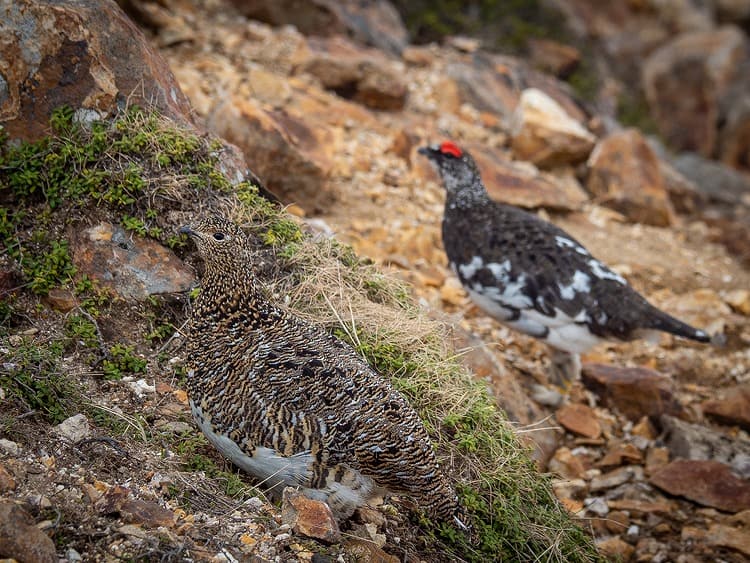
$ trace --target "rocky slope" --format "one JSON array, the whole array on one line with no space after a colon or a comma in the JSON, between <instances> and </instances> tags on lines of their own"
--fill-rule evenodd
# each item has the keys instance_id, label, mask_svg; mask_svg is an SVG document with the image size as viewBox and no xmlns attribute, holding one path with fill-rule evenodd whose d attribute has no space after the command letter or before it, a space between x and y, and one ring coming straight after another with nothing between
<instances>
[{"instance_id":1,"label":"rocky slope","mask_svg":"<svg viewBox=\"0 0 750 563\"><path fill-rule=\"evenodd\" d=\"M300 214L323 222L358 251L403 276L426 307L482 338L461 342L468 363L491 384L500 403L538 445L538 458L560 477L555 489L571 511L587 519L604 552L632 560L714 560L719 552L728 560L741 560L750 553L745 539L746 504L728 510L719 497L737 495L721 485L729 467L740 491L748 491L747 386L750 373L748 298L750 279L737 246L727 248L716 243L728 237L721 207L704 178L681 174L644 137L588 110L565 85L537 72L520 60L482 52L473 41L455 39L441 46L406 47L398 57L359 46L342 37L305 37L291 28L271 28L229 12L195 4L192 9L174 12L195 31L190 40L161 47L183 88L196 105L197 118L242 148L250 164ZM442 194L431 171L414 151L420 143L455 138L476 152L493 197L541 211L581 240L657 304L692 323L727 336L724 348L702 347L664 337L655 345L641 342L601 347L591 354L583 383L563 406L547 407L529 399L534 383L545 383L546 352L539 344L497 325L472 306L447 268L439 240ZM728 167L721 171L741 183L737 216L747 212L748 180ZM269 132L283 157L268 163L254 157L268 142ZM717 482L712 495L698 499L689 492ZM363 96L357 89L364 78L381 87ZM314 176L316 191L294 185ZM303 160L290 167L287 152ZM669 484L683 481L680 491ZM154 35L157 44L166 31Z\"/></svg>"},{"instance_id":2,"label":"rocky slope","mask_svg":"<svg viewBox=\"0 0 750 563\"><path fill-rule=\"evenodd\" d=\"M669 156L637 130L621 128L609 113L581 101L568 85L530 67L523 59L484 52L474 40L452 37L442 45L408 46L398 25L382 25L393 13L354 14L355 3L312 2L316 12L288 20L283 12L238 12L231 2L123 2L161 52L195 110L190 119L239 147L251 169L311 228L351 244L357 252L405 279L428 315L449 322L461 361L486 383L523 436L534 445L538 466L554 475L556 496L593 533L604 555L634 561L741 561L750 555L750 414L750 273L747 269L748 182L738 155L746 151L741 133L719 143L709 132L718 119L716 110L698 124L680 129L713 141L699 148L662 133L672 145L704 153ZM143 378L134 359L126 369L133 381L96 383L100 416L125 436L146 439L114 442L71 420L56 431L79 445L54 456L32 437L36 427L19 425L1 445L0 494L30 499L43 528L58 529L61 511L68 520L83 500L94 508L65 553L68 560L133 554L134 544L144 554L226 560L239 556L311 558L316 550L286 524L199 440L191 440L182 391L166 365L147 355L155 379ZM443 195L429 166L415 153L419 144L447 137L463 143L475 154L493 197L535 210L572 233L659 306L696 325L726 335L723 347L704 347L673 339L602 346L587 357L583 381L566 398L546 392L546 348L491 321L472 305L447 267L438 237ZM353 542L365 558L386 557L440 559L424 547L425 541L370 514L356 524ZM707 73L720 77L707 99L721 111L742 105L724 95L737 89L730 71L742 57L743 32L722 31L698 40L732 54L728 59L707 59ZM18 364L29 339L47 340L58 326L19 323L2 351ZM654 44L666 50L650 66L651 84L670 84L665 59L696 52L671 46L666 30ZM611 22L618 16L570 1L573 12L589 9L582 21L600 25L600 36L618 46ZM129 242L114 226L81 239ZM645 89L656 106L669 111L668 87ZM45 536L26 524L12 532L41 546ZM179 260L167 277L184 290ZM122 323L103 330L105 340L128 331ZM62 356L62 369L86 369L72 356ZM90 258L88 270L93 277L105 258ZM168 218L174 224L189 211L183 205ZM113 81L102 80L93 86L111 94ZM162 306L177 311L185 305L179 299ZM304 29L299 18L326 24ZM142 94L142 101L159 100L159 92ZM705 160L716 155L736 169ZM161 450L138 445L165 442ZM27 515L5 518L20 524ZM9 273L4 288L16 286ZM271 20L276 27L247 18ZM671 123L671 113L657 118Z\"/></svg>"}]
</instances>

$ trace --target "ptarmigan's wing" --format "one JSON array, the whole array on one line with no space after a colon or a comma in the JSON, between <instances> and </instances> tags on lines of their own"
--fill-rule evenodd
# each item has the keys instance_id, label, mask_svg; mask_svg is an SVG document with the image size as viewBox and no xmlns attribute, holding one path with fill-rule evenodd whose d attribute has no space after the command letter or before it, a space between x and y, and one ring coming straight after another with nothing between
<instances>
[{"instance_id":1,"label":"ptarmigan's wing","mask_svg":"<svg viewBox=\"0 0 750 563\"><path fill-rule=\"evenodd\" d=\"M317 327L291 315L285 324L288 334L284 339L286 353L278 356L279 368L291 371L292 377L285 378L304 395L295 406L298 413L304 413L305 418L319 420L320 451L313 450L320 457L324 457L327 465L344 464L370 478L379 486L394 492L410 493L419 497L427 510L449 517L455 515L458 506L456 496L440 469L429 438L418 415L402 395L395 390L387 379L374 371L350 346ZM290 391L283 391L285 403L290 400ZM265 359L266 367L272 368Z\"/></svg>"},{"instance_id":2,"label":"ptarmigan's wing","mask_svg":"<svg viewBox=\"0 0 750 563\"><path fill-rule=\"evenodd\" d=\"M561 229L530 214L507 206L496 205L482 210L469 222L464 222L460 234L443 233L446 249L460 279L474 300L490 314L523 332L546 340L556 347L573 352L585 351L601 337L630 338L636 328L650 328L649 319L655 309L628 285L627 281L591 255L580 243Z\"/></svg>"}]
</instances>

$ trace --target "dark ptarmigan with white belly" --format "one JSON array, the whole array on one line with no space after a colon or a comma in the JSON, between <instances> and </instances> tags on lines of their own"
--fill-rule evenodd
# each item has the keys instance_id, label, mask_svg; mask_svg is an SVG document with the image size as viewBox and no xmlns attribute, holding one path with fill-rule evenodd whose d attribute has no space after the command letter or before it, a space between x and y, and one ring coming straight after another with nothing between
<instances>
[{"instance_id":1,"label":"dark ptarmigan with white belly","mask_svg":"<svg viewBox=\"0 0 750 563\"><path fill-rule=\"evenodd\" d=\"M309 497L327 501L337 517L344 518L383 490L412 495L431 516L462 526L459 516L463 513L454 490L438 464L431 441L417 413L384 377L374 371L352 348L324 330L271 303L251 270L250 241L238 226L218 216L180 229L193 239L206 265L188 328L186 364L188 397L195 420L210 442L235 464L260 480L266 488L279 490L286 486L300 487Z\"/></svg>"},{"instance_id":2,"label":"dark ptarmigan with white belly","mask_svg":"<svg viewBox=\"0 0 750 563\"><path fill-rule=\"evenodd\" d=\"M663 331L702 342L710 341L709 335L682 322L651 305L620 276L594 257L574 238L558 227L516 207L491 200L482 182L476 164L470 155L450 141L419 149L436 165L447 192L442 228L443 244L452 268L475 303L491 316L519 331L543 340L560 353L552 360L556 378L570 381L579 371L578 354L585 352L598 343L608 339L631 340L651 331Z\"/></svg>"}]
</instances>

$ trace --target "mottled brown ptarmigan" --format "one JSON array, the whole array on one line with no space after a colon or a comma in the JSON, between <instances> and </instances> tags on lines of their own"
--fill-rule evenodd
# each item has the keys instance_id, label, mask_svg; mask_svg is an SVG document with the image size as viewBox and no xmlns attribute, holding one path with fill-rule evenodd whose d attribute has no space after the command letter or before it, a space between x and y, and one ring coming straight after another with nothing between
<instances>
[{"instance_id":1,"label":"mottled brown ptarmigan","mask_svg":"<svg viewBox=\"0 0 750 563\"><path fill-rule=\"evenodd\" d=\"M460 506L455 492L438 465L431 441L416 412L385 378L378 374L347 345L318 326L299 318L270 302L252 271L249 239L237 225L220 217L211 217L179 230L191 237L204 261L205 269L189 324L187 344L187 387L192 413L201 430L222 454L270 488L300 487L309 497L327 501L338 518L345 518L374 495L386 491L411 495L430 516L462 526Z\"/></svg>"}]
</instances>

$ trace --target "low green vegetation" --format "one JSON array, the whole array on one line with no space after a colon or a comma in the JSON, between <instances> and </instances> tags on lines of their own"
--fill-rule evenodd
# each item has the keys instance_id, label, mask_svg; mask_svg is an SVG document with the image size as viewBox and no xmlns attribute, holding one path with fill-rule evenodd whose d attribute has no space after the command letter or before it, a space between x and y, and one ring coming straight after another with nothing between
<instances>
[{"instance_id":1,"label":"low green vegetation","mask_svg":"<svg viewBox=\"0 0 750 563\"><path fill-rule=\"evenodd\" d=\"M549 481L538 473L527 449L520 442L483 383L472 381L456 361L441 355L442 344L428 336L419 348L408 350L393 344L400 339L398 334L366 334L359 331L355 345L365 358L382 373L390 374L395 385L417 409L437 444L444 465L457 464L453 469L458 479L459 497L470 515L475 538L471 538L448 525L427 523L427 529L458 556L469 561L513 560L534 560L544 554L541 560L564 561L589 561L598 560L591 539L571 519L553 495Z\"/></svg>"},{"instance_id":2,"label":"low green vegetation","mask_svg":"<svg viewBox=\"0 0 750 563\"><path fill-rule=\"evenodd\" d=\"M0 366L0 388L3 397L0 403L6 413L13 411L25 415L35 414L52 424L57 424L76 413L82 402L80 389L66 373L62 366L63 345L60 341L38 342L29 336L18 341L10 342L7 338L0 341L0 348L3 348L3 360Z\"/></svg>"},{"instance_id":3,"label":"low green vegetation","mask_svg":"<svg viewBox=\"0 0 750 563\"><path fill-rule=\"evenodd\" d=\"M635 127L641 130L642 133L649 135L658 135L658 128L655 121L650 112L647 100L642 92L623 92L618 100L617 117L624 126Z\"/></svg>"},{"instance_id":4,"label":"low green vegetation","mask_svg":"<svg viewBox=\"0 0 750 563\"><path fill-rule=\"evenodd\" d=\"M0 190L8 190L13 204L0 210L0 237L10 257L18 262L28 288L34 293L45 296L51 288L71 284L78 273L71 259L67 232L84 218L103 214L137 235L153 238L172 248L184 247L185 239L165 218L170 211L191 209L191 203L199 199L212 201L233 192L259 226L259 234L267 245L283 249L301 239L300 228L274 205L261 197L256 187L246 181L233 186L218 169L222 146L179 127L154 114L133 107L112 120L95 121L86 125L75 122L73 109L62 107L54 111L50 119L51 135L38 141L11 144L0 135Z\"/></svg>"},{"instance_id":5,"label":"low green vegetation","mask_svg":"<svg viewBox=\"0 0 750 563\"><path fill-rule=\"evenodd\" d=\"M473 531L470 537L449 525L420 520L426 536L424 544L432 547L435 558L449 552L454 558L471 561L601 561L590 537L576 524L554 496L549 479L539 474L527 448L522 444L483 382L475 381L448 347L448 328L428 320L410 298L404 285L384 275L366 261L358 260L351 250L331 241L316 242L306 241L297 251L292 272L287 279L276 279L275 293L289 296L291 307L331 328L334 334L348 342L377 370L388 377L418 411L436 446L441 463L456 480L459 495L470 516ZM422 556L429 561L430 552Z\"/></svg>"},{"instance_id":6,"label":"low green vegetation","mask_svg":"<svg viewBox=\"0 0 750 563\"><path fill-rule=\"evenodd\" d=\"M526 49L529 38L546 38L564 40L567 35L561 15L550 3L542 0L438 0L434 1L422 0L395 0L395 4L405 22L413 41L421 43L441 40L443 36L458 35L466 35L481 38L486 48L514 53L521 53Z\"/></svg>"},{"instance_id":7,"label":"low green vegetation","mask_svg":"<svg viewBox=\"0 0 750 563\"><path fill-rule=\"evenodd\" d=\"M0 369L0 387L15 413L38 411L45 422L56 423L79 411L113 437L128 437L149 447L159 443L179 457L181 471L204 473L223 494L237 499L256 494L236 473L226 471L218 455L199 433L166 437L151 427L153 420L135 408L128 412L83 401L81 391L62 367L64 351L90 352L91 379L104 388L124 375L145 375L157 345L161 346L185 318L184 302L176 307L160 299L125 306L96 283L75 269L68 235L97 220L117 221L134 234L153 238L185 255L185 240L177 235L178 220L191 217L196 208L222 213L248 226L261 251L276 259L269 283L274 294L283 295L291 307L348 340L377 370L389 377L419 412L434 440L442 464L455 478L461 499L471 516L472 538L447 525L421 520L426 559L441 552L469 561L524 560L555 561L598 561L592 541L571 519L552 494L549 482L535 470L533 462L483 385L473 380L445 345L447 337L443 326L427 320L409 298L409 291L336 241L316 241L304 236L296 222L275 205L261 197L251 183L231 184L219 171L220 145L134 107L111 120L78 125L71 110L62 107L52 115L50 136L34 143L0 143L0 188L11 205L0 208L0 238L23 279L17 302L3 300L0 311L4 339L19 338L14 319L27 324L42 319L59 327L58 338L40 343L24 338L1 346L10 350ZM76 298L79 306L67 314L52 312L40 298L59 285L67 288ZM134 320L127 342L121 332L98 330L118 314ZM188 507L191 492L175 486L173 493ZM179 383L178 365L171 374Z\"/></svg>"},{"instance_id":8,"label":"low green vegetation","mask_svg":"<svg viewBox=\"0 0 750 563\"><path fill-rule=\"evenodd\" d=\"M128 346L121 344L114 344L109 350L108 356L103 362L103 371L105 379L121 379L124 374L141 374L146 372L147 360L137 356L132 346Z\"/></svg>"}]
</instances>

